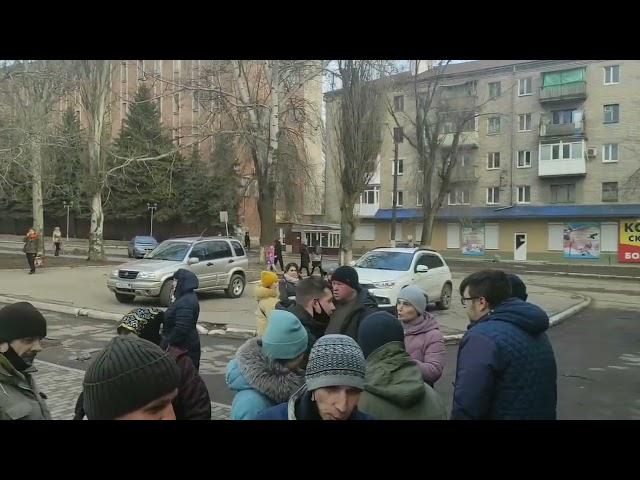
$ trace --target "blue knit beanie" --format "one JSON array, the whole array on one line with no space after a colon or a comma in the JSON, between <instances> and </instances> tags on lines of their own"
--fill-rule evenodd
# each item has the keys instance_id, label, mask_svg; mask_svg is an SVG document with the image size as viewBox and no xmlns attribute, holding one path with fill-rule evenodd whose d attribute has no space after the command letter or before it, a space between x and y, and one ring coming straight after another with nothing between
<instances>
[{"instance_id":1,"label":"blue knit beanie","mask_svg":"<svg viewBox=\"0 0 640 480\"><path fill-rule=\"evenodd\" d=\"M306 330L295 315L287 311L275 309L271 313L267 328L262 337L262 348L265 354L273 359L282 360L289 360L297 357L306 351L308 343L308 335Z\"/></svg>"}]
</instances>

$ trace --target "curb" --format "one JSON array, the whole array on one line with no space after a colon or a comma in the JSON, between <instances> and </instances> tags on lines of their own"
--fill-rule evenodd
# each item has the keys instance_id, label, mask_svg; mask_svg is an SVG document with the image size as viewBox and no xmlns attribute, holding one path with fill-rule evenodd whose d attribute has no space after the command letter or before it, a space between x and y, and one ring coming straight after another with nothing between
<instances>
[{"instance_id":1,"label":"curb","mask_svg":"<svg viewBox=\"0 0 640 480\"><path fill-rule=\"evenodd\" d=\"M603 274L576 273L574 272L552 272L544 271L528 270L521 272L527 274L540 274L547 275L564 276L568 276L604 279L627 280L640 280L640 277L634 276L611 275Z\"/></svg>"}]
</instances>

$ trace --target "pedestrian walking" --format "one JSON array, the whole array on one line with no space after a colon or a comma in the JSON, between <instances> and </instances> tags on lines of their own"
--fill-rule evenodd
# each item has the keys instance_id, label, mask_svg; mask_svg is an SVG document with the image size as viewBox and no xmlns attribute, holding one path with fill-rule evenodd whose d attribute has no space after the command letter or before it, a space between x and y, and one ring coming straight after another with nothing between
<instances>
[{"instance_id":1,"label":"pedestrian walking","mask_svg":"<svg viewBox=\"0 0 640 480\"><path fill-rule=\"evenodd\" d=\"M376 312L363 320L358 335L358 342L362 349L366 360L366 366L364 390L357 405L361 411L369 414L378 420L446 420L447 416L445 404L439 394L429 385L424 382L419 368L405 349L404 331L400 321L388 312Z\"/></svg>"},{"instance_id":2,"label":"pedestrian walking","mask_svg":"<svg viewBox=\"0 0 640 480\"><path fill-rule=\"evenodd\" d=\"M433 387L442 375L446 356L444 337L434 316L427 311L428 298L426 293L417 286L410 285L402 288L398 294L397 303L397 314L405 333L404 339L407 352L413 358L420 370L424 381Z\"/></svg>"},{"instance_id":3,"label":"pedestrian walking","mask_svg":"<svg viewBox=\"0 0 640 480\"><path fill-rule=\"evenodd\" d=\"M250 249L250 238L248 230L246 233L245 231L244 242L244 246L247 251L251 250Z\"/></svg>"},{"instance_id":4,"label":"pedestrian walking","mask_svg":"<svg viewBox=\"0 0 640 480\"><path fill-rule=\"evenodd\" d=\"M256 318L256 330L258 336L262 336L267 328L269 316L274 309L279 300L279 290L278 277L275 272L267 271L262 271L260 284L256 285L254 291L254 295L257 302L257 308L255 312Z\"/></svg>"},{"instance_id":5,"label":"pedestrian walking","mask_svg":"<svg viewBox=\"0 0 640 480\"><path fill-rule=\"evenodd\" d=\"M342 334L347 335L356 340L361 321L368 315L378 310L376 300L370 296L368 291L360 287L358 275L355 269L349 266L339 266L331 276L331 281L336 309L331 318L326 330L326 334Z\"/></svg>"},{"instance_id":6,"label":"pedestrian walking","mask_svg":"<svg viewBox=\"0 0 640 480\"><path fill-rule=\"evenodd\" d=\"M206 385L196 370L186 350L178 347L170 347L167 351L170 357L174 359L180 371L180 380L177 394L171 403L177 420L211 420L211 400ZM160 327L164 321L164 313L157 308L139 307L124 315L117 329L118 335L134 335L158 345L161 341ZM77 399L74 420L81 420L85 417L84 404L84 391Z\"/></svg>"},{"instance_id":7,"label":"pedestrian walking","mask_svg":"<svg viewBox=\"0 0 640 480\"><path fill-rule=\"evenodd\" d=\"M274 264L275 266L275 247L271 244L268 248L266 257L267 263L267 270L271 271L275 271Z\"/></svg>"},{"instance_id":8,"label":"pedestrian walking","mask_svg":"<svg viewBox=\"0 0 640 480\"><path fill-rule=\"evenodd\" d=\"M302 242L301 247L300 254L301 258L300 263L300 275L302 274L302 270L305 269L308 277L310 276L309 269L310 257L309 250L306 244Z\"/></svg>"},{"instance_id":9,"label":"pedestrian walking","mask_svg":"<svg viewBox=\"0 0 640 480\"><path fill-rule=\"evenodd\" d=\"M307 355L310 353L311 349L317 340L324 335L331 316L335 310L333 302L333 296L331 288L331 284L319 277L309 277L300 281L296 288L296 302L287 310L296 316L306 330L308 335L308 340Z\"/></svg>"},{"instance_id":10,"label":"pedestrian walking","mask_svg":"<svg viewBox=\"0 0 640 480\"><path fill-rule=\"evenodd\" d=\"M286 264L285 273L279 283L279 303L285 310L295 303L296 288L300 280L298 266L294 262Z\"/></svg>"},{"instance_id":11,"label":"pedestrian walking","mask_svg":"<svg viewBox=\"0 0 640 480\"><path fill-rule=\"evenodd\" d=\"M498 270L483 270L468 276L460 283L460 294L468 316L471 322L459 345L451 419L532 419L545 420L556 419L557 389L557 371L554 352L545 332L549 327L549 317L541 308L512 296L511 284L505 272Z\"/></svg>"},{"instance_id":12,"label":"pedestrian walking","mask_svg":"<svg viewBox=\"0 0 640 480\"><path fill-rule=\"evenodd\" d=\"M180 384L180 369L170 354L151 342L133 335L118 335L111 340L95 358L86 370L83 382L83 406L89 420L176 420L172 403L177 395Z\"/></svg>"},{"instance_id":13,"label":"pedestrian walking","mask_svg":"<svg viewBox=\"0 0 640 480\"><path fill-rule=\"evenodd\" d=\"M283 248L281 243L279 239L275 239L274 242L274 247L275 263L279 264L280 268L284 273L285 270L283 264Z\"/></svg>"},{"instance_id":14,"label":"pedestrian walking","mask_svg":"<svg viewBox=\"0 0 640 480\"><path fill-rule=\"evenodd\" d=\"M29 274L34 274L36 270L35 261L36 256L38 251L38 239L39 237L36 231L31 227L24 238L24 242L23 251L26 255L28 264L30 268Z\"/></svg>"},{"instance_id":15,"label":"pedestrian walking","mask_svg":"<svg viewBox=\"0 0 640 480\"><path fill-rule=\"evenodd\" d=\"M53 232L52 235L52 239L55 250L54 256L59 256L61 250L62 238L62 234L60 228L61 227L55 227Z\"/></svg>"},{"instance_id":16,"label":"pedestrian walking","mask_svg":"<svg viewBox=\"0 0 640 480\"><path fill-rule=\"evenodd\" d=\"M320 246L316 246L313 250L310 256L312 264L311 276L314 273L316 268L319 268L320 274L321 276L325 276L326 274L322 267L322 249Z\"/></svg>"},{"instance_id":17,"label":"pedestrian walking","mask_svg":"<svg viewBox=\"0 0 640 480\"><path fill-rule=\"evenodd\" d=\"M354 339L344 335L325 335L316 342L311 351L305 375L305 384L285 402L264 411L256 418L261 420L372 420L372 417L358 410L358 401L364 388L365 368L364 354Z\"/></svg>"},{"instance_id":18,"label":"pedestrian walking","mask_svg":"<svg viewBox=\"0 0 640 480\"><path fill-rule=\"evenodd\" d=\"M234 359L230 361L227 367L226 382L229 388L236 392L232 403L231 420L252 420L268 408L287 401L304 384L304 371L301 367L308 341L307 333L301 323L292 313L276 309L272 314L267 329L261 338L251 338L240 347Z\"/></svg>"},{"instance_id":19,"label":"pedestrian walking","mask_svg":"<svg viewBox=\"0 0 640 480\"><path fill-rule=\"evenodd\" d=\"M174 275L174 292L175 302L166 310L164 326L162 348L177 347L186 349L195 367L199 371L201 351L199 335L196 327L200 310L198 298L195 292L199 285L198 279L194 273L185 269L178 269Z\"/></svg>"},{"instance_id":20,"label":"pedestrian walking","mask_svg":"<svg viewBox=\"0 0 640 480\"><path fill-rule=\"evenodd\" d=\"M18 302L6 306L0 309L0 420L50 420L51 416L45 401L47 397L37 387L33 374L37 371L33 364L35 357L42 349L42 340L46 337L47 327L45 318L34 306L27 302Z\"/></svg>"}]
</instances>

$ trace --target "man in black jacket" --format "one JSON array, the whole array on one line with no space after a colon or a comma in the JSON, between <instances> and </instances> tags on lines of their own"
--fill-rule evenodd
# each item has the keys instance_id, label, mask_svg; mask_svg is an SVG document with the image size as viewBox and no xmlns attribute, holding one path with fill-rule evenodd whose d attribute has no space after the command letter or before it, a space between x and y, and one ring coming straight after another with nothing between
<instances>
[{"instance_id":1,"label":"man in black jacket","mask_svg":"<svg viewBox=\"0 0 640 480\"><path fill-rule=\"evenodd\" d=\"M296 303L287 310L294 314L299 320L307 331L308 335L308 343L307 354L309 353L317 339L324 335L331 316L335 310L333 302L333 296L330 284L319 277L309 277L300 281L296 289Z\"/></svg>"}]
</instances>

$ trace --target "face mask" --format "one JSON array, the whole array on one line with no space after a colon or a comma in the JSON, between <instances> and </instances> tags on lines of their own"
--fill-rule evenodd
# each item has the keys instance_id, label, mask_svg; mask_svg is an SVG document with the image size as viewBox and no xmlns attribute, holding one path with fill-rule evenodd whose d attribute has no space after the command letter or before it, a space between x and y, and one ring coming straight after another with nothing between
<instances>
[{"instance_id":1,"label":"face mask","mask_svg":"<svg viewBox=\"0 0 640 480\"><path fill-rule=\"evenodd\" d=\"M320 308L320 312L319 313L314 310L314 312L313 316L314 320L318 321L322 323L328 323L330 319L330 315L324 310L321 303L316 299L317 304Z\"/></svg>"}]
</instances>

